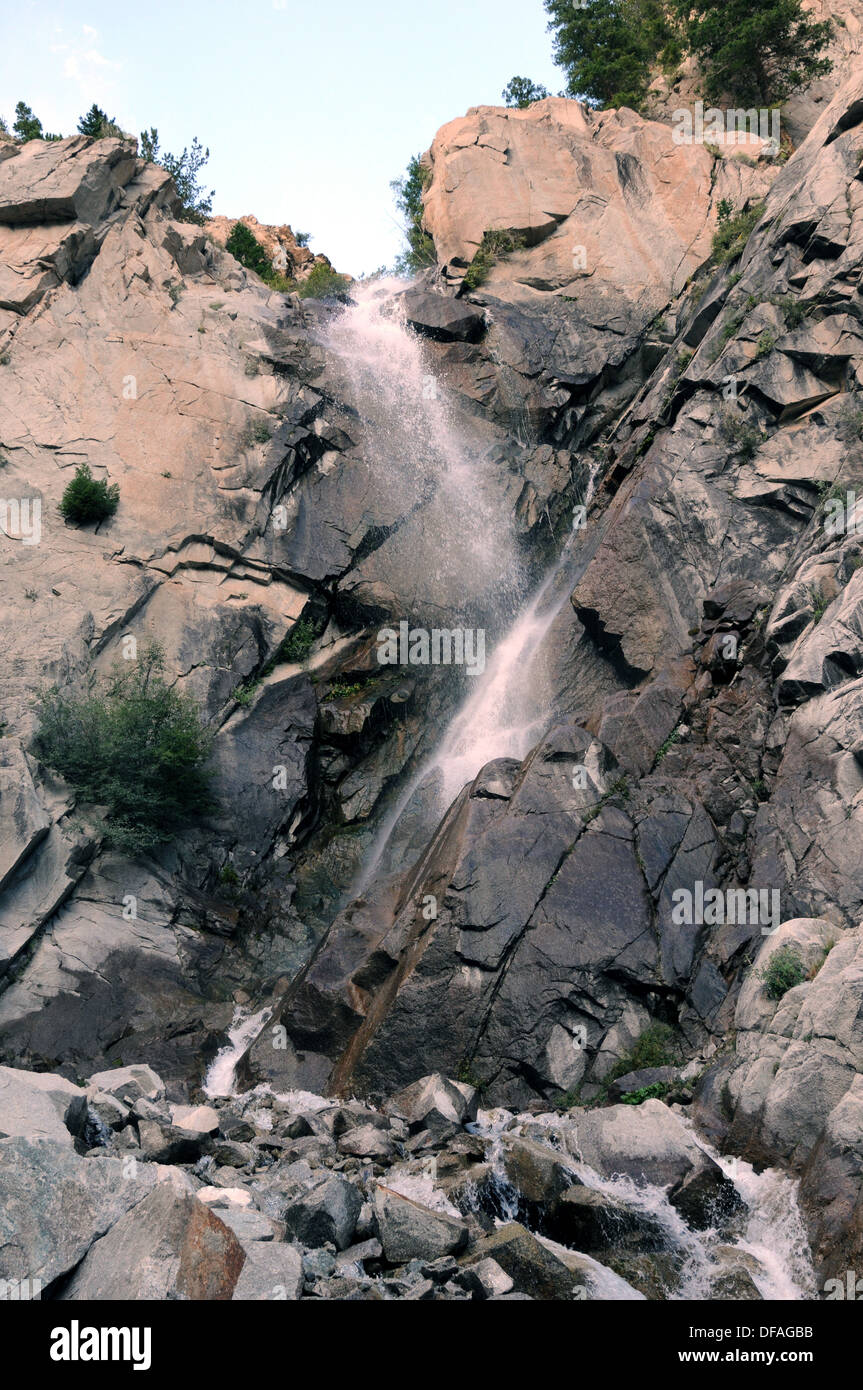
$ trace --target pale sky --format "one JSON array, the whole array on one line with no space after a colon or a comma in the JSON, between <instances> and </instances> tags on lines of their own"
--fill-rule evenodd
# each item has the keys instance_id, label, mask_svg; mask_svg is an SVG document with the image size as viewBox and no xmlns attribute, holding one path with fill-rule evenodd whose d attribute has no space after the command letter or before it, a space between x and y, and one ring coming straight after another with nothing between
<instances>
[{"instance_id":1,"label":"pale sky","mask_svg":"<svg viewBox=\"0 0 863 1390\"><path fill-rule=\"evenodd\" d=\"M435 0L426 6L403 0L264 0L123 4L116 1L6 0L0 15L0 112L11 126L15 103L23 98L42 120L46 131L74 134L80 114L95 101L131 133L156 124L163 148L177 153L197 135L211 150L206 186L216 188L214 211L234 216L253 212L262 222L283 223L312 234L311 249L326 253L339 269L356 275L390 263L401 245L389 181L403 173L410 156L427 148L439 127L477 104L501 104L501 91L513 74L527 76L557 94L565 84L551 57L552 40L541 0Z\"/></svg>"}]
</instances>

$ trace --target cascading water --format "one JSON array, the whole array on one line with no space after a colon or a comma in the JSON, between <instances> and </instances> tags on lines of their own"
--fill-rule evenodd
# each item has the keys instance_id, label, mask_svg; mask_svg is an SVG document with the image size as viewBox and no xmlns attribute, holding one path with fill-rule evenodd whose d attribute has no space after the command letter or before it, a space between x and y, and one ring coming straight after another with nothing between
<instances>
[{"instance_id":1,"label":"cascading water","mask_svg":"<svg viewBox=\"0 0 863 1390\"><path fill-rule=\"evenodd\" d=\"M366 514L377 529L392 529L393 545L388 535L374 550L370 563L375 581L395 593L407 619L420 624L434 617L444 626L451 626L454 616L467 614L499 626L518 586L518 564L510 516L489 459L487 437L471 432L471 418L462 414L458 424L449 399L431 369L423 340L407 327L400 297L406 288L404 280L382 279L352 289L353 304L321 326L318 336L327 356L329 378L342 402L362 419L367 489ZM402 530L409 536L410 551L397 562L393 556Z\"/></svg>"},{"instance_id":2,"label":"cascading water","mask_svg":"<svg viewBox=\"0 0 863 1390\"><path fill-rule=\"evenodd\" d=\"M541 736L552 715L551 685L545 667L556 624L584 562L575 530L547 576L507 628L504 620L522 583L510 521L500 512L483 443L465 438L425 358L422 342L406 329L397 304L403 284L379 282L358 291L357 302L321 331L333 377L339 378L340 397L363 418L365 437L375 456L368 471L369 515L396 535L405 518L421 508L422 524L411 536L413 590L404 605L419 623L427 614L465 611L502 629L485 670L451 720L435 748L404 789L380 827L354 892L362 892L376 876L405 868L398 828L419 805L423 821L440 814L485 763L500 757L523 758ZM503 1166L502 1132L525 1122L534 1141L538 1131L576 1181L633 1211L658 1232L673 1275L660 1296L678 1300L711 1298L717 1279L735 1269L749 1277L762 1298L792 1300L815 1297L812 1265L793 1180L771 1169L758 1174L745 1162L720 1158L696 1133L692 1136L732 1181L746 1211L736 1230L695 1231L688 1226L661 1187L620 1175L602 1176L568 1151L562 1134L567 1121L556 1115L514 1117L503 1111L481 1116L474 1132L490 1141L486 1157L491 1169L483 1200L499 1221L518 1219L524 1207ZM235 1095L236 1065L246 1046L268 1021L268 1010L253 1017L239 1009L226 1046L210 1066L204 1089L212 1097ZM559 1246L542 1230L537 1238L563 1258L576 1254L596 1298L618 1301L645 1297L628 1280L594 1257ZM408 1164L391 1169L386 1180L394 1189L442 1212L455 1210L430 1176L415 1173ZM267 1119L257 1090L236 1099L260 1125ZM373 581L386 580L386 541L373 552ZM582 502L589 506L597 477L592 474ZM318 1097L304 1096L306 1109L328 1105Z\"/></svg>"},{"instance_id":3,"label":"cascading water","mask_svg":"<svg viewBox=\"0 0 863 1390\"><path fill-rule=\"evenodd\" d=\"M549 573L496 646L485 671L451 721L433 754L411 779L384 820L355 887L356 894L364 891L379 871L399 867L397 856L387 854L400 820L412 802L430 788L435 811L440 816L462 788L491 760L502 757L523 758L542 734L550 718L550 703L543 691L543 654L547 639L572 590L579 530L572 532ZM582 506L589 507L597 481L596 468L590 474Z\"/></svg>"},{"instance_id":4,"label":"cascading water","mask_svg":"<svg viewBox=\"0 0 863 1390\"><path fill-rule=\"evenodd\" d=\"M575 1181L638 1214L661 1233L662 1246L675 1272L675 1286L665 1288L664 1296L673 1300L696 1301L715 1297L715 1283L735 1263L748 1274L763 1300L807 1300L816 1297L816 1282L804 1226L797 1201L798 1182L774 1169L757 1172L744 1160L722 1157L684 1120L696 1144L722 1169L740 1197L745 1212L739 1229L733 1233L712 1229L693 1231L669 1201L666 1188L623 1175L604 1176L569 1152L572 1121L552 1113L545 1116L515 1117L505 1110L482 1112L472 1130L490 1141L486 1157L492 1171L485 1204L491 1204L499 1221L520 1219L519 1195L507 1176L504 1164L503 1136L527 1126L532 1140L537 1143L537 1130L544 1133L557 1161L571 1172ZM622 1279L597 1295L610 1298L639 1296ZM603 1264L597 1268L611 1274Z\"/></svg>"}]
</instances>

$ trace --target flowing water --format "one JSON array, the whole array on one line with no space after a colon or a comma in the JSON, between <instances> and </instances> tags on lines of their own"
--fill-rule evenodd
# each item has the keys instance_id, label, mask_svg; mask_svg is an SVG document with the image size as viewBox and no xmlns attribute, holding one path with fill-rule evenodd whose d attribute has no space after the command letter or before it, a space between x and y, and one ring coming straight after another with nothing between
<instances>
[{"instance_id":1,"label":"flowing water","mask_svg":"<svg viewBox=\"0 0 863 1390\"><path fill-rule=\"evenodd\" d=\"M662 1247L676 1271L675 1283L665 1291L671 1300L698 1301L713 1298L716 1280L734 1268L748 1274L763 1299L787 1301L815 1299L816 1285L809 1246L797 1200L798 1183L778 1170L766 1169L759 1174L744 1160L720 1156L687 1122L683 1122L697 1144L722 1169L744 1204L745 1213L733 1232L691 1229L668 1199L667 1188L621 1175L604 1176L572 1155L572 1121L558 1115L515 1117L505 1110L482 1112L472 1130L491 1141L487 1157L492 1169L492 1203L500 1221L520 1219L519 1194L506 1177L502 1136L525 1121L535 1141L537 1128L546 1131L547 1145L578 1182L633 1210L661 1232ZM612 1280L598 1297L638 1297L628 1284L601 1265Z\"/></svg>"}]
</instances>

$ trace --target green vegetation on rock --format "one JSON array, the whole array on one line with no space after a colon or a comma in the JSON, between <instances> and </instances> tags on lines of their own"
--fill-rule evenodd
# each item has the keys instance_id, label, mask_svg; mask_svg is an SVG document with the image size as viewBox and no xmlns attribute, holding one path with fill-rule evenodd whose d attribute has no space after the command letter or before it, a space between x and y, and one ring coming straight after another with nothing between
<instances>
[{"instance_id":1,"label":"green vegetation on rock","mask_svg":"<svg viewBox=\"0 0 863 1390\"><path fill-rule=\"evenodd\" d=\"M159 645L149 644L135 661L118 663L108 677L91 676L84 695L76 695L55 686L43 693L39 701L40 725L36 743L40 758L75 787L83 799L106 809L106 828L111 844L137 855L170 840L194 818L212 807L207 766L212 742L194 700L170 687L164 676L164 657Z\"/></svg>"}]
</instances>

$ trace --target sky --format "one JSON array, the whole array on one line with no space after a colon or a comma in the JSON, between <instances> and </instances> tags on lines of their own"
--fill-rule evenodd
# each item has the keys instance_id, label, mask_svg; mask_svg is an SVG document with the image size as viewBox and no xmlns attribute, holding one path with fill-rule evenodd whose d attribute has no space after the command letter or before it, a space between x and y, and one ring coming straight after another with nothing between
<instances>
[{"instance_id":1,"label":"sky","mask_svg":"<svg viewBox=\"0 0 863 1390\"><path fill-rule=\"evenodd\" d=\"M163 150L179 153L196 135L211 151L205 182L216 190L213 211L235 217L251 212L261 221L312 233L311 249L327 254L339 270L358 275L391 263L402 244L390 181L403 173L411 156L427 149L439 127L477 105L501 103L502 88L516 73L543 84L555 95L565 82L552 60L552 44L542 0L436 0L426 5L396 0L247 0L242 5L221 0L146 0L138 6L91 0L7 0L0 9L0 112L11 126L16 101L25 100L42 120L46 131L74 134L81 113L95 101L129 133L156 125Z\"/></svg>"}]
</instances>

